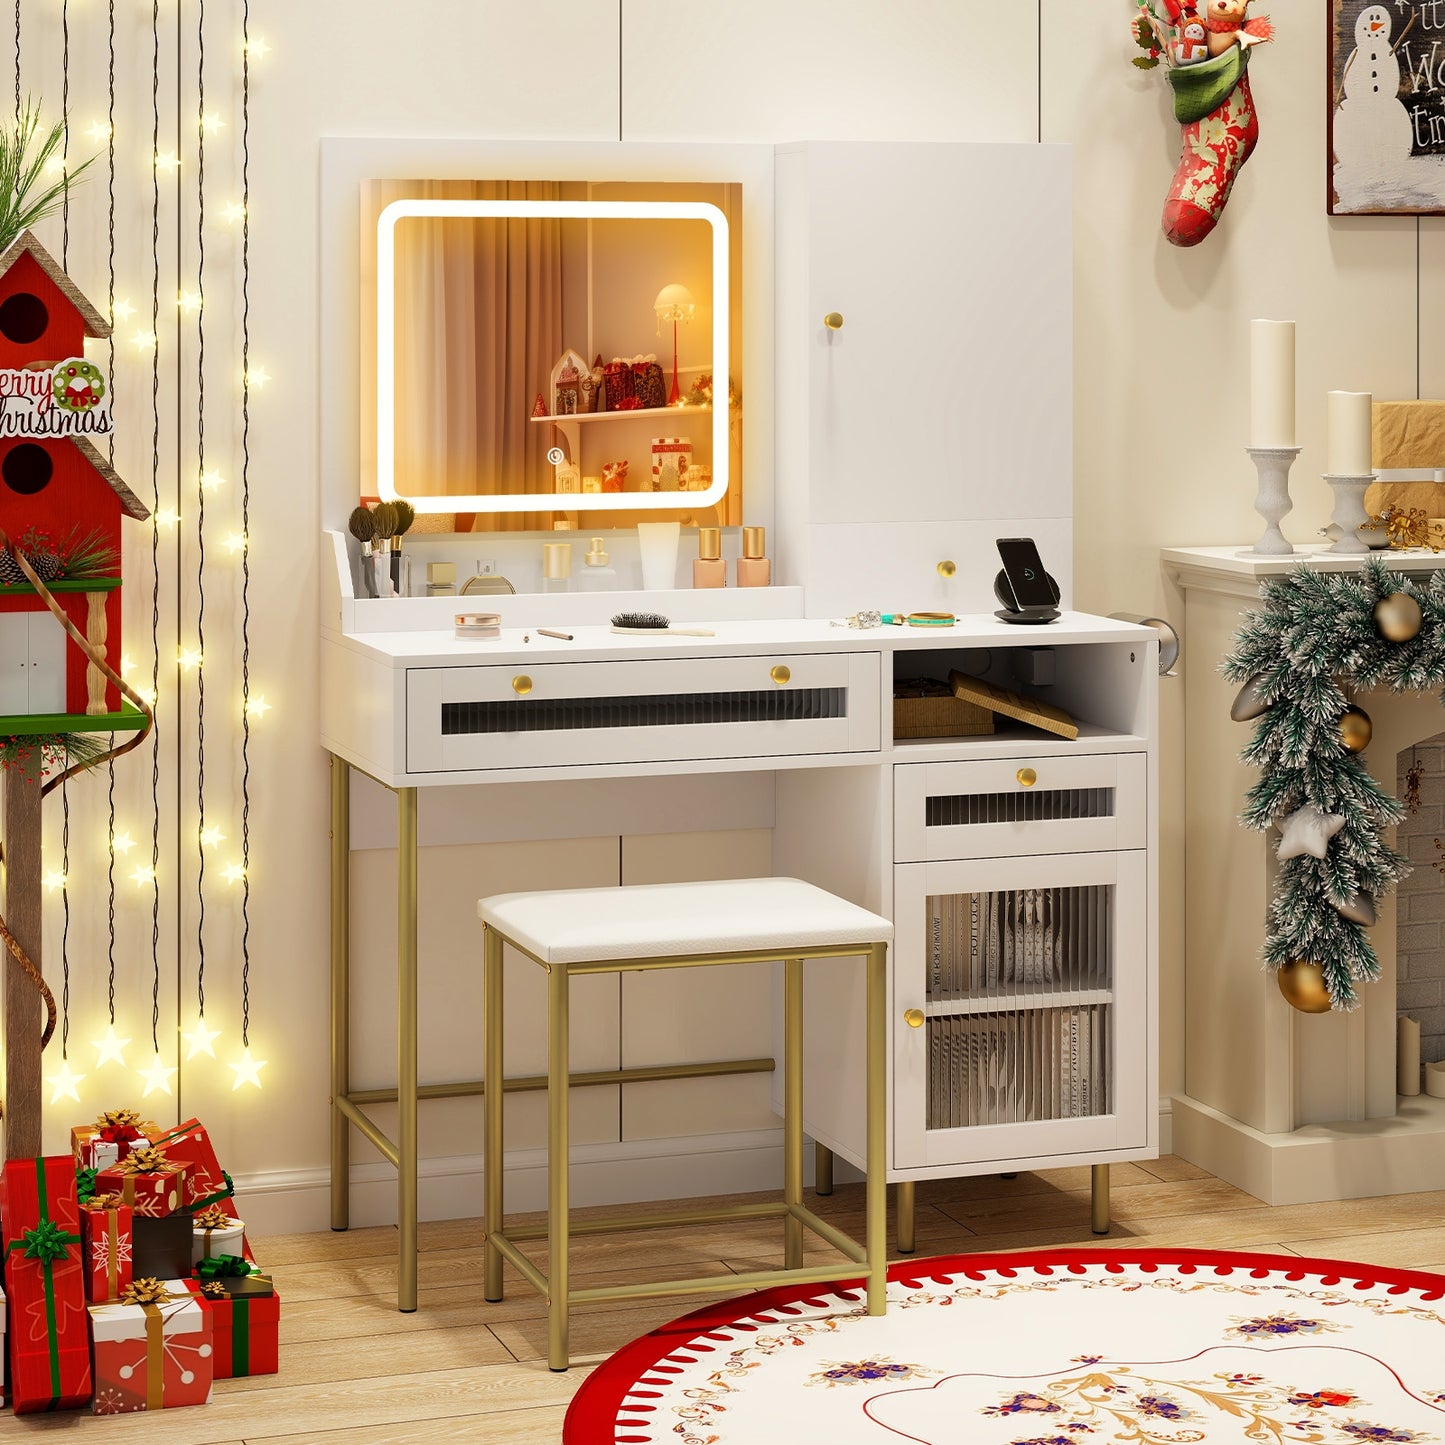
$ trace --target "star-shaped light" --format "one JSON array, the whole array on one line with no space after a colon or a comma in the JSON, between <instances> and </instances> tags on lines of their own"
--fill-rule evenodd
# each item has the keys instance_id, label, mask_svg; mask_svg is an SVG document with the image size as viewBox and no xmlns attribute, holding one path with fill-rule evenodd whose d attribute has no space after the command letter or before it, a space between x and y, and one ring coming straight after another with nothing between
<instances>
[{"instance_id":1,"label":"star-shaped light","mask_svg":"<svg viewBox=\"0 0 1445 1445\"><path fill-rule=\"evenodd\" d=\"M242 533L231 532L224 540L223 544L227 551L233 555L247 548L247 537Z\"/></svg>"},{"instance_id":2,"label":"star-shaped light","mask_svg":"<svg viewBox=\"0 0 1445 1445\"><path fill-rule=\"evenodd\" d=\"M154 708L158 695L156 688L136 685L133 690L147 705Z\"/></svg>"},{"instance_id":3,"label":"star-shaped light","mask_svg":"<svg viewBox=\"0 0 1445 1445\"><path fill-rule=\"evenodd\" d=\"M132 873L131 877L138 886L144 887L156 882L156 873L152 866L144 864L137 867Z\"/></svg>"},{"instance_id":4,"label":"star-shaped light","mask_svg":"<svg viewBox=\"0 0 1445 1445\"><path fill-rule=\"evenodd\" d=\"M182 289L178 292L177 305L183 315L191 316L202 309L202 296L198 293Z\"/></svg>"},{"instance_id":5,"label":"star-shaped light","mask_svg":"<svg viewBox=\"0 0 1445 1445\"><path fill-rule=\"evenodd\" d=\"M112 1022L103 1037L92 1044L98 1054L96 1066L100 1067L111 1062L124 1066L123 1052L130 1042L130 1038L119 1038Z\"/></svg>"},{"instance_id":6,"label":"star-shaped light","mask_svg":"<svg viewBox=\"0 0 1445 1445\"><path fill-rule=\"evenodd\" d=\"M246 714L259 720L273 707L265 699L264 695L258 694L247 700L246 707Z\"/></svg>"},{"instance_id":7,"label":"star-shaped light","mask_svg":"<svg viewBox=\"0 0 1445 1445\"><path fill-rule=\"evenodd\" d=\"M85 132L92 142L99 142L110 138L113 128L106 122L97 120L91 123Z\"/></svg>"},{"instance_id":8,"label":"star-shaped light","mask_svg":"<svg viewBox=\"0 0 1445 1445\"><path fill-rule=\"evenodd\" d=\"M250 39L243 47L246 54L253 60L260 61L270 52L270 45L262 38L257 36Z\"/></svg>"},{"instance_id":9,"label":"star-shaped light","mask_svg":"<svg viewBox=\"0 0 1445 1445\"><path fill-rule=\"evenodd\" d=\"M188 1045L187 1060L203 1053L215 1058L214 1042L220 1035L220 1031L209 1029L202 1014L198 1014L194 1026L182 1034Z\"/></svg>"},{"instance_id":10,"label":"star-shaped light","mask_svg":"<svg viewBox=\"0 0 1445 1445\"><path fill-rule=\"evenodd\" d=\"M167 1068L160 1055L156 1052L150 1065L138 1071L144 1086L141 1094L146 1096L153 1092L162 1092L168 1095L172 1093L170 1078L179 1071L175 1068Z\"/></svg>"},{"instance_id":11,"label":"star-shaped light","mask_svg":"<svg viewBox=\"0 0 1445 1445\"><path fill-rule=\"evenodd\" d=\"M139 330L132 336L132 344L140 351L152 351L157 347L158 339L157 333L153 330Z\"/></svg>"},{"instance_id":12,"label":"star-shaped light","mask_svg":"<svg viewBox=\"0 0 1445 1445\"><path fill-rule=\"evenodd\" d=\"M52 1086L51 1104L55 1104L67 1097L79 1103L78 1085L86 1076L72 1072L68 1059L63 1057L59 1069L53 1074L45 1076L46 1082Z\"/></svg>"},{"instance_id":13,"label":"star-shaped light","mask_svg":"<svg viewBox=\"0 0 1445 1445\"><path fill-rule=\"evenodd\" d=\"M233 224L243 218L246 214L246 206L240 202L230 202L222 210L223 219L228 223Z\"/></svg>"},{"instance_id":14,"label":"star-shaped light","mask_svg":"<svg viewBox=\"0 0 1445 1445\"><path fill-rule=\"evenodd\" d=\"M154 166L158 172L169 175L174 174L182 162L172 150L164 152L157 152L154 157Z\"/></svg>"},{"instance_id":15,"label":"star-shaped light","mask_svg":"<svg viewBox=\"0 0 1445 1445\"><path fill-rule=\"evenodd\" d=\"M200 121L200 128L203 134L212 134L225 126L225 122L217 112L203 112Z\"/></svg>"},{"instance_id":16,"label":"star-shaped light","mask_svg":"<svg viewBox=\"0 0 1445 1445\"><path fill-rule=\"evenodd\" d=\"M112 837L111 847L114 852L124 856L136 844L127 831Z\"/></svg>"},{"instance_id":17,"label":"star-shaped light","mask_svg":"<svg viewBox=\"0 0 1445 1445\"><path fill-rule=\"evenodd\" d=\"M45 874L43 880L47 890L52 892L65 887L67 881L66 874L60 870L51 870Z\"/></svg>"},{"instance_id":18,"label":"star-shaped light","mask_svg":"<svg viewBox=\"0 0 1445 1445\"><path fill-rule=\"evenodd\" d=\"M209 825L200 831L199 839L202 846L209 848L216 848L226 837L216 825Z\"/></svg>"},{"instance_id":19,"label":"star-shaped light","mask_svg":"<svg viewBox=\"0 0 1445 1445\"><path fill-rule=\"evenodd\" d=\"M200 486L207 491L215 491L226 484L226 479L217 468L209 468L202 471L200 475Z\"/></svg>"},{"instance_id":20,"label":"star-shaped light","mask_svg":"<svg viewBox=\"0 0 1445 1445\"><path fill-rule=\"evenodd\" d=\"M245 868L239 863L228 864L221 873L225 882L233 884L242 880L245 876Z\"/></svg>"},{"instance_id":21,"label":"star-shaped light","mask_svg":"<svg viewBox=\"0 0 1445 1445\"><path fill-rule=\"evenodd\" d=\"M185 672L202 665L203 657L199 649L184 648L178 653L177 662L181 670Z\"/></svg>"},{"instance_id":22,"label":"star-shaped light","mask_svg":"<svg viewBox=\"0 0 1445 1445\"><path fill-rule=\"evenodd\" d=\"M112 321L118 321L127 322L135 315L136 307L126 299L112 299Z\"/></svg>"},{"instance_id":23,"label":"star-shaped light","mask_svg":"<svg viewBox=\"0 0 1445 1445\"><path fill-rule=\"evenodd\" d=\"M243 1084L249 1084L259 1089L261 1087L260 1072L266 1065L266 1061L253 1058L249 1045L243 1049L240 1059L230 1065L236 1076L233 1086L233 1091L239 1090Z\"/></svg>"},{"instance_id":24,"label":"star-shaped light","mask_svg":"<svg viewBox=\"0 0 1445 1445\"><path fill-rule=\"evenodd\" d=\"M154 512L154 523L159 527L168 528L176 526L181 521L181 514L174 508L166 508Z\"/></svg>"},{"instance_id":25,"label":"star-shaped light","mask_svg":"<svg viewBox=\"0 0 1445 1445\"><path fill-rule=\"evenodd\" d=\"M256 389L260 389L267 385L271 379L269 372L262 366L252 366L244 374L244 378L248 386Z\"/></svg>"},{"instance_id":26,"label":"star-shaped light","mask_svg":"<svg viewBox=\"0 0 1445 1445\"><path fill-rule=\"evenodd\" d=\"M1306 854L1322 860L1327 854L1329 840L1343 828L1345 821L1344 815L1326 813L1311 804L1306 804L1281 821L1282 836L1277 851L1278 858L1283 860Z\"/></svg>"},{"instance_id":27,"label":"star-shaped light","mask_svg":"<svg viewBox=\"0 0 1445 1445\"><path fill-rule=\"evenodd\" d=\"M44 168L45 174L59 176L65 171L66 161L64 156L58 155L51 158Z\"/></svg>"}]
</instances>

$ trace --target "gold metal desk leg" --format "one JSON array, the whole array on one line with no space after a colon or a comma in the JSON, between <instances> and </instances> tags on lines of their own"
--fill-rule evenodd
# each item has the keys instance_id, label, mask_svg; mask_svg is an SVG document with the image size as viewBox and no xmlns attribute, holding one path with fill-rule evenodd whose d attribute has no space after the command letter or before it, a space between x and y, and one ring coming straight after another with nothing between
<instances>
[{"instance_id":1,"label":"gold metal desk leg","mask_svg":"<svg viewBox=\"0 0 1445 1445\"><path fill-rule=\"evenodd\" d=\"M413 1313L417 1307L418 1275L418 1000L417 789L398 788L398 858L397 862L398 908L397 966L398 1093L397 1110L399 1264L398 1269L398 1309Z\"/></svg>"},{"instance_id":2,"label":"gold metal desk leg","mask_svg":"<svg viewBox=\"0 0 1445 1445\"><path fill-rule=\"evenodd\" d=\"M909 1180L896 1183L897 1247L899 1254L914 1254L916 1246L915 1181Z\"/></svg>"},{"instance_id":3,"label":"gold metal desk leg","mask_svg":"<svg viewBox=\"0 0 1445 1445\"><path fill-rule=\"evenodd\" d=\"M784 960L784 1203L789 1206L801 1205L803 1192L803 1141L802 1118L803 1070L803 960L794 958ZM803 1224L790 1214L784 1217L784 1268L801 1268L803 1261Z\"/></svg>"},{"instance_id":4,"label":"gold metal desk leg","mask_svg":"<svg viewBox=\"0 0 1445 1445\"><path fill-rule=\"evenodd\" d=\"M568 1218L569 1196L569 976L565 965L551 965L548 977L548 1366L553 1371L566 1371L569 1363L569 1237Z\"/></svg>"},{"instance_id":5,"label":"gold metal desk leg","mask_svg":"<svg viewBox=\"0 0 1445 1445\"><path fill-rule=\"evenodd\" d=\"M330 756L331 784L330 833L331 1029L330 1039L331 1135L330 1181L331 1185L331 1229L346 1230L349 1226L349 1123L337 1105L337 1099L349 1094L349 839L350 765L334 755Z\"/></svg>"},{"instance_id":6,"label":"gold metal desk leg","mask_svg":"<svg viewBox=\"0 0 1445 1445\"><path fill-rule=\"evenodd\" d=\"M504 1145L503 938L493 928L484 928L484 1071L485 1095L484 1190L484 1298L490 1302L499 1302L504 1298L502 1254L492 1244L492 1236L504 1228Z\"/></svg>"},{"instance_id":7,"label":"gold metal desk leg","mask_svg":"<svg viewBox=\"0 0 1445 1445\"><path fill-rule=\"evenodd\" d=\"M1110 1166L1106 1164L1093 1164L1091 1172L1091 1227L1093 1233L1102 1235L1110 1233Z\"/></svg>"},{"instance_id":8,"label":"gold metal desk leg","mask_svg":"<svg viewBox=\"0 0 1445 1445\"><path fill-rule=\"evenodd\" d=\"M833 1173L834 1159L833 1151L825 1145L815 1142L815 1192L819 1197L832 1195L834 1187Z\"/></svg>"},{"instance_id":9,"label":"gold metal desk leg","mask_svg":"<svg viewBox=\"0 0 1445 1445\"><path fill-rule=\"evenodd\" d=\"M866 1122L866 1245L868 1260L867 1314L880 1316L885 1310L886 1284L886 1203L887 1005L886 944L874 944L868 954L865 1016L867 1033L866 1056L867 1097Z\"/></svg>"}]
</instances>

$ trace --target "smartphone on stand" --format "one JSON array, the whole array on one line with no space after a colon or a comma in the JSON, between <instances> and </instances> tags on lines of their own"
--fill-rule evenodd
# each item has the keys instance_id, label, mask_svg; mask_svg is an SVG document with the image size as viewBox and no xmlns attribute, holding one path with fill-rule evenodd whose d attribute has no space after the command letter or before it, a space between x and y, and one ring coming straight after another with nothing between
<instances>
[{"instance_id":1,"label":"smartphone on stand","mask_svg":"<svg viewBox=\"0 0 1445 1445\"><path fill-rule=\"evenodd\" d=\"M1010 620L1048 621L1056 616L1060 593L1054 581L1044 567L1033 539L1025 537L996 539L996 543L1003 565L996 584L996 593L1008 612L1024 615Z\"/></svg>"}]
</instances>

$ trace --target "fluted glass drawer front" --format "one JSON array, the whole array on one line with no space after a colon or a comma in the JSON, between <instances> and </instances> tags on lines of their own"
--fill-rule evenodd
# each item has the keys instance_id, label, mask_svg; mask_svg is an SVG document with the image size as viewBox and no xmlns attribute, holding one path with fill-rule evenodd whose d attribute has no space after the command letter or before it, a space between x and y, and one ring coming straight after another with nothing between
<instances>
[{"instance_id":1,"label":"fluted glass drawer front","mask_svg":"<svg viewBox=\"0 0 1445 1445\"><path fill-rule=\"evenodd\" d=\"M877 654L764 654L757 657L410 669L407 674L409 773L869 751L880 748Z\"/></svg>"},{"instance_id":2,"label":"fluted glass drawer front","mask_svg":"<svg viewBox=\"0 0 1445 1445\"><path fill-rule=\"evenodd\" d=\"M1146 756L1140 753L900 765L895 768L895 860L901 862L1026 855L1070 851L1105 851L1146 846Z\"/></svg>"}]
</instances>

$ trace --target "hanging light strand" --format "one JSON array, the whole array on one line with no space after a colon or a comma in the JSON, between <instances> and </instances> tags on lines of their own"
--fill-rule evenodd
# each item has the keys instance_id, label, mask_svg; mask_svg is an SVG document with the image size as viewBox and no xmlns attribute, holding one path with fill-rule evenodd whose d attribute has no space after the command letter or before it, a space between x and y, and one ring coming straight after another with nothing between
<instances>
[{"instance_id":1,"label":"hanging light strand","mask_svg":"<svg viewBox=\"0 0 1445 1445\"><path fill-rule=\"evenodd\" d=\"M69 1011L70 991L70 968L68 952L68 938L70 926L70 911L68 882L70 837L70 807L68 797L68 781L63 780L61 786L62 808L62 839L61 890L63 914L62 939L62 974L63 980L61 1014L61 1052L63 1062L68 1056Z\"/></svg>"},{"instance_id":2,"label":"hanging light strand","mask_svg":"<svg viewBox=\"0 0 1445 1445\"><path fill-rule=\"evenodd\" d=\"M241 493L243 546L241 552L242 574L242 774L241 782L242 1038L243 1048L249 1049L250 969L249 922L250 724L250 617L249 594L250 572L250 536L249 503L250 429L249 230L250 0L243 0L242 15L242 297L242 462Z\"/></svg>"},{"instance_id":3,"label":"hanging light strand","mask_svg":"<svg viewBox=\"0 0 1445 1445\"><path fill-rule=\"evenodd\" d=\"M196 674L197 700L197 905L197 993L199 1017L204 1018L205 932L206 807L205 802L205 530L206 457L205 450L205 146L206 123L205 102L205 0L198 0L197 42L198 48L197 171L197 520L197 651Z\"/></svg>"},{"instance_id":4,"label":"hanging light strand","mask_svg":"<svg viewBox=\"0 0 1445 1445\"><path fill-rule=\"evenodd\" d=\"M107 873L108 895L108 928L107 935L108 951L107 1000L109 1022L113 1029L115 1021L116 969L116 897L115 874L115 826L116 820L114 759L108 765L108 825L107 842L108 864ZM110 746L114 748L115 740L113 732L110 738Z\"/></svg>"},{"instance_id":5,"label":"hanging light strand","mask_svg":"<svg viewBox=\"0 0 1445 1445\"><path fill-rule=\"evenodd\" d=\"M115 319L115 234L115 185L116 177L115 156L116 58L115 35L115 0L108 0L108 51L107 85L108 105L107 123L108 139L107 165L108 209L107 233L108 283L108 302L111 330L108 339L108 375L114 385L115 347L114 331ZM115 435L113 427L107 438L109 460L113 467L115 458ZM113 786L114 759L108 763Z\"/></svg>"},{"instance_id":6,"label":"hanging light strand","mask_svg":"<svg viewBox=\"0 0 1445 1445\"><path fill-rule=\"evenodd\" d=\"M14 15L15 61L15 110L17 127L22 115L21 82L22 21L21 10L21 0L15 0Z\"/></svg>"},{"instance_id":7,"label":"hanging light strand","mask_svg":"<svg viewBox=\"0 0 1445 1445\"><path fill-rule=\"evenodd\" d=\"M160 201L159 156L160 111L159 107L160 55L159 0L152 0L153 63L152 68L152 325L151 329L152 475L152 555L153 569L151 626L152 656L151 686L154 709L159 707L159 684L160 576L159 567L160 526L158 516L160 509L159 477L160 441L159 304L160 286L159 227ZM160 730L157 724L152 736L152 800L153 804L151 856L152 923L151 938L153 970L152 1011L152 1042L158 1054L160 960L159 890L160 826Z\"/></svg>"},{"instance_id":8,"label":"hanging light strand","mask_svg":"<svg viewBox=\"0 0 1445 1445\"><path fill-rule=\"evenodd\" d=\"M68 156L70 132L69 100L70 38L68 18L69 0L62 0L61 12L62 28L62 117L63 133L61 158L62 172L62 270L68 269L68 253L70 210Z\"/></svg>"}]
</instances>

